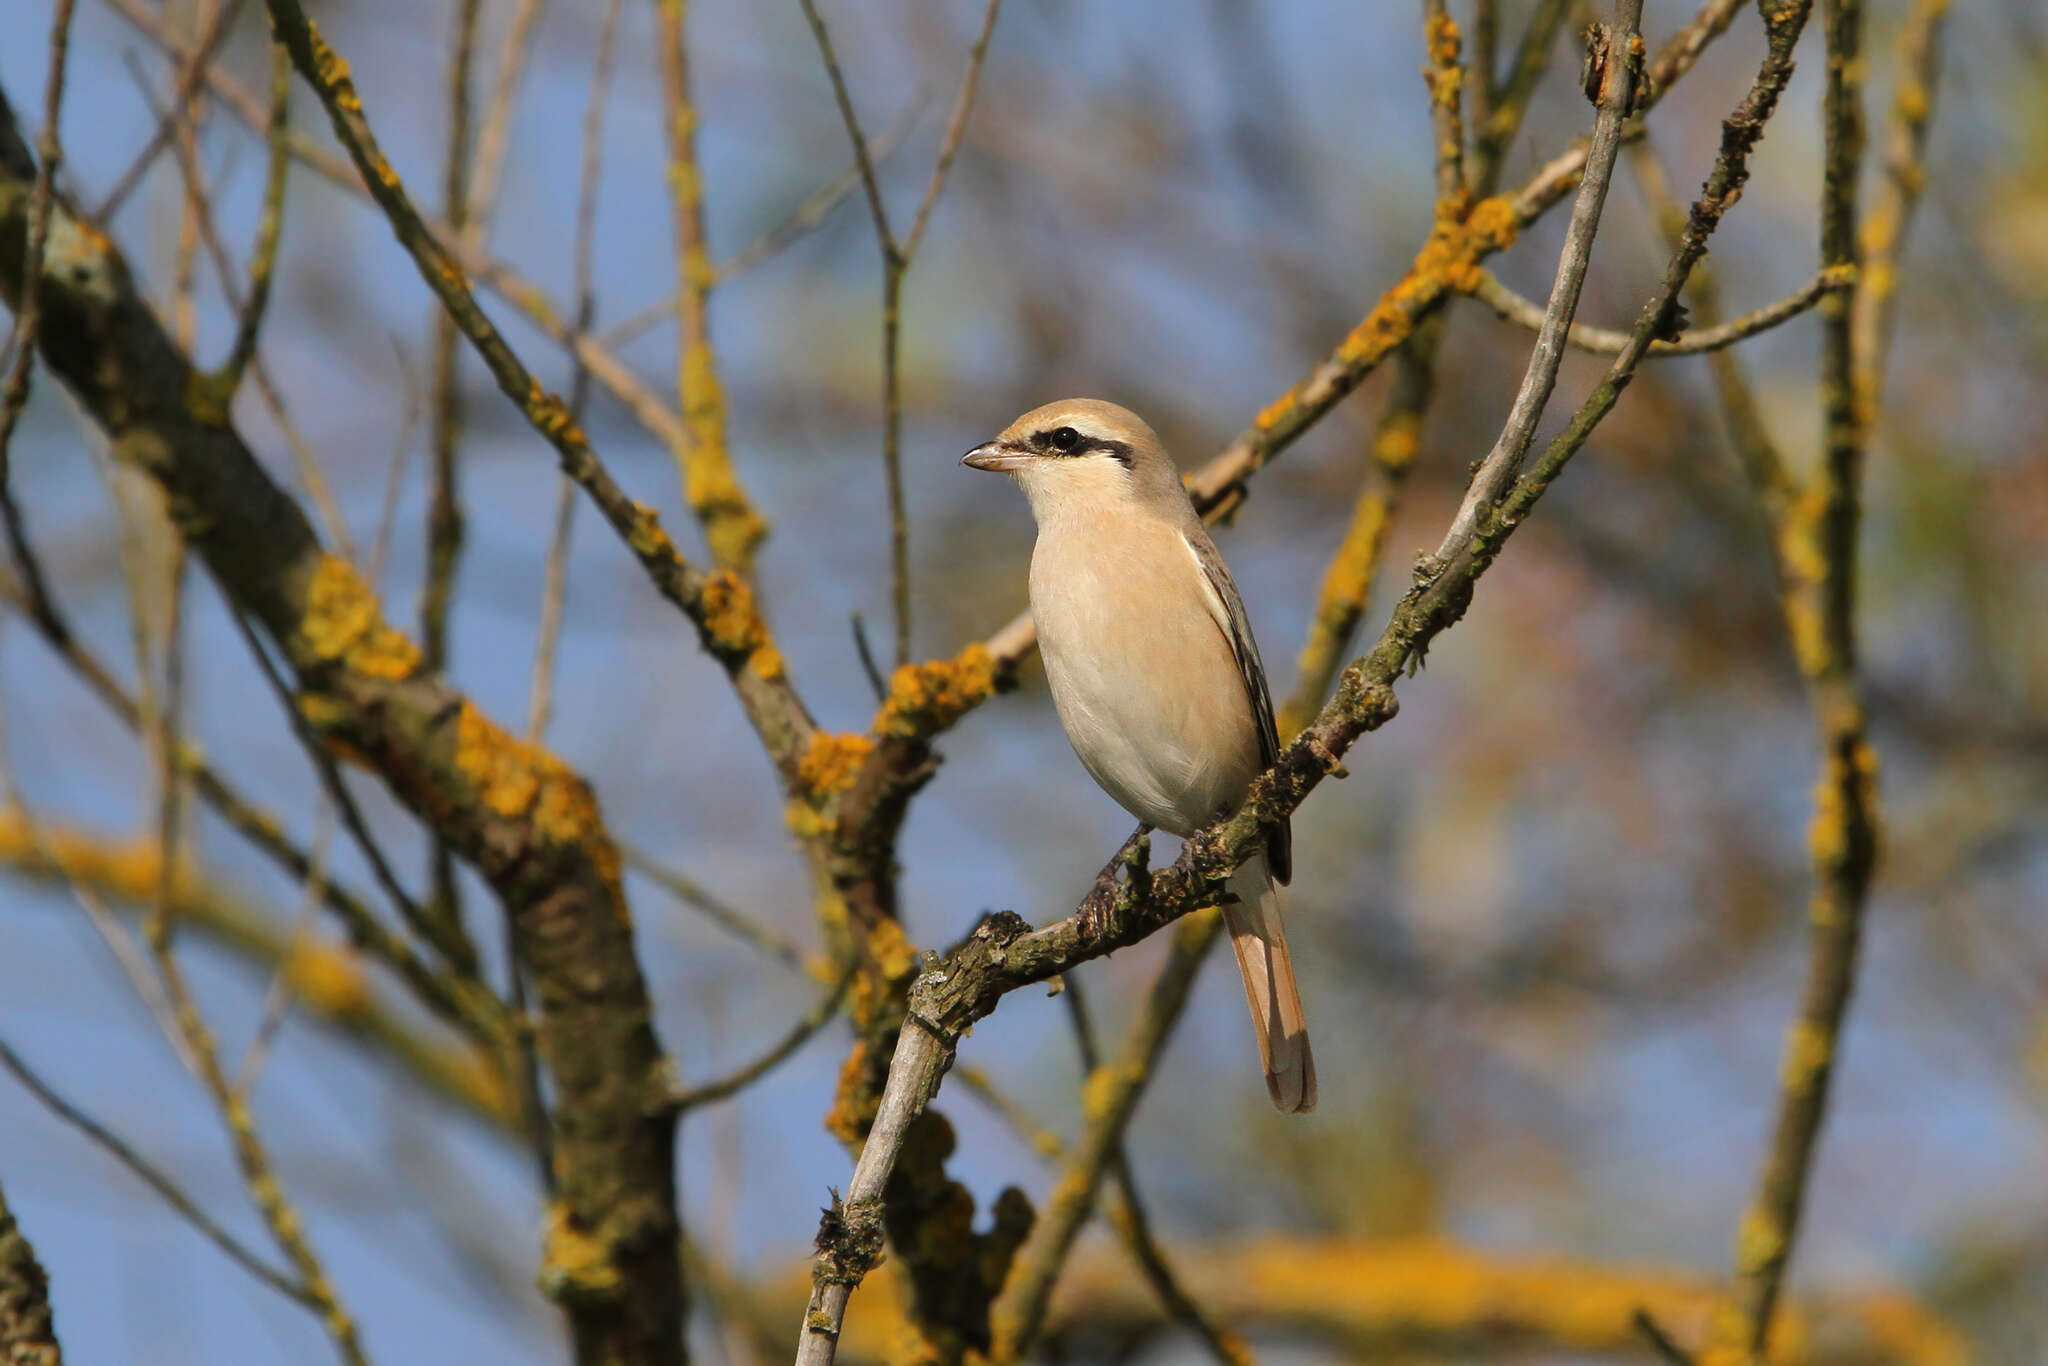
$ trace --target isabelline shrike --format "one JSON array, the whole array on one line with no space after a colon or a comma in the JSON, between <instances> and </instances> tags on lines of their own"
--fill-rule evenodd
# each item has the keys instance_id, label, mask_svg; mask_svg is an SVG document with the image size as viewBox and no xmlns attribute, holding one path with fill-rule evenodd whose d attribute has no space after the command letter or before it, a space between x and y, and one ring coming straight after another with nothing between
<instances>
[{"instance_id":1,"label":"isabelline shrike","mask_svg":"<svg viewBox=\"0 0 2048 1366\"><path fill-rule=\"evenodd\" d=\"M962 458L970 467L1012 474L1028 498L1039 530L1029 575L1030 599L1052 695L1073 749L1098 784L1140 822L1184 837L1237 810L1252 779L1272 763L1279 748L1266 679L1239 593L1156 434L1135 414L1104 401L1072 400L1038 407ZM1265 848L1244 863L1226 885L1236 900L1223 909L1245 985L1272 1100L1282 1112L1308 1112L1317 1100L1316 1077L1280 912L1278 886L1291 878L1289 829L1283 824L1270 828Z\"/></svg>"}]
</instances>

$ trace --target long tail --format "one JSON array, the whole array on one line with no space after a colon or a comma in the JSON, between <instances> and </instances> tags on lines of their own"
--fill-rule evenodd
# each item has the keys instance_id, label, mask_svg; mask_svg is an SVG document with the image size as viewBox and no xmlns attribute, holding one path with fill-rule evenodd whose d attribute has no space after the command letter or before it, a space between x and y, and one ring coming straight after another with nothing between
<instances>
[{"instance_id":1,"label":"long tail","mask_svg":"<svg viewBox=\"0 0 2048 1366\"><path fill-rule=\"evenodd\" d=\"M1222 908L1239 964L1257 1034L1269 1092L1276 1107L1287 1114L1312 1111L1318 1098L1316 1076L1302 1008L1282 922L1279 893L1262 854L1244 863L1226 886L1239 900Z\"/></svg>"}]
</instances>

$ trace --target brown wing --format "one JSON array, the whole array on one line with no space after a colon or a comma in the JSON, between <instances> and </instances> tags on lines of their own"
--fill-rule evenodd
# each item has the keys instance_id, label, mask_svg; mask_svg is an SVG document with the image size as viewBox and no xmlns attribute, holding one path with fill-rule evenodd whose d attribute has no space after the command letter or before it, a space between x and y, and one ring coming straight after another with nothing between
<instances>
[{"instance_id":1,"label":"brown wing","mask_svg":"<svg viewBox=\"0 0 2048 1366\"><path fill-rule=\"evenodd\" d=\"M1267 680L1242 600L1227 567L1207 534L1198 528L1182 537L1202 574L1209 611L1231 647L1258 729L1261 768L1270 768L1279 754L1277 731ZM1275 881L1285 886L1291 879L1291 830L1285 820L1268 829L1268 865Z\"/></svg>"}]
</instances>

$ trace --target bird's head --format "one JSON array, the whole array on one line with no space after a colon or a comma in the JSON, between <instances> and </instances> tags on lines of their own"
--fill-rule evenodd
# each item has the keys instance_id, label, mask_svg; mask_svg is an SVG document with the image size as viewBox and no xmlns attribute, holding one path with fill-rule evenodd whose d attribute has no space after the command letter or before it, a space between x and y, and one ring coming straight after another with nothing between
<instances>
[{"instance_id":1,"label":"bird's head","mask_svg":"<svg viewBox=\"0 0 2048 1366\"><path fill-rule=\"evenodd\" d=\"M1083 505L1145 504L1158 499L1186 501L1173 464L1153 430L1130 410L1100 400L1072 399L1041 406L1016 419L998 437L967 452L961 462L976 469L1012 474L1017 479L1041 520L1048 514Z\"/></svg>"}]
</instances>

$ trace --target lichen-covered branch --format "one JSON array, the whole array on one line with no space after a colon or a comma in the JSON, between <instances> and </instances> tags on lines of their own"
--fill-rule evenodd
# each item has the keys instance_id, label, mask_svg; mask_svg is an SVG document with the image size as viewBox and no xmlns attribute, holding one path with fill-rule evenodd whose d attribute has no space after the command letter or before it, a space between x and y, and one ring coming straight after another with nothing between
<instances>
[{"instance_id":1,"label":"lichen-covered branch","mask_svg":"<svg viewBox=\"0 0 2048 1366\"><path fill-rule=\"evenodd\" d=\"M1854 317L1859 291L1830 297L1822 306L1821 390L1824 444L1819 469L1774 520L1788 626L1819 725L1822 760L1810 837L1814 883L1808 908L1809 958L1801 999L1784 1046L1778 1109L1766 1165L1737 1237L1737 1321L1716 1333L1715 1349L1762 1358L1798 1231L1859 955L1862 920L1879 852L1877 767L1857 678L1855 611L1863 468L1874 393L1859 393ZM1823 0L1827 57L1823 99L1824 147L1820 248L1823 267L1853 267L1858 263L1857 192L1863 146L1861 12L1860 0Z\"/></svg>"},{"instance_id":2,"label":"lichen-covered branch","mask_svg":"<svg viewBox=\"0 0 2048 1366\"><path fill-rule=\"evenodd\" d=\"M704 228L703 179L696 152L698 113L691 94L685 0L658 0L659 56L669 153L667 169L679 285L675 308L679 327L677 385L682 421L681 439L671 443L689 503L701 521L715 564L742 576L750 575L755 552L768 527L752 506L735 474L727 437L723 396L710 335L708 299L714 279Z\"/></svg>"},{"instance_id":3,"label":"lichen-covered branch","mask_svg":"<svg viewBox=\"0 0 2048 1366\"><path fill-rule=\"evenodd\" d=\"M55 1331L54 1318L48 1301L48 1277L0 1190L0 1360L11 1366L62 1366L62 1352Z\"/></svg>"},{"instance_id":4,"label":"lichen-covered branch","mask_svg":"<svg viewBox=\"0 0 2048 1366\"><path fill-rule=\"evenodd\" d=\"M587 784L552 755L517 741L441 680L421 671L416 647L386 623L369 590L345 562L324 551L300 508L273 483L223 413L190 407L195 371L141 299L114 244L60 196L42 288L46 317L39 346L44 360L106 434L118 459L162 486L183 533L237 609L258 622L295 674L301 712L322 736L382 777L396 796L478 869L503 903L538 991L541 1042L563 1123L555 1163L560 1192L548 1262L580 1348L592 1356L670 1364L681 1358L681 1312L670 1116L651 1104L666 1074L619 884L617 856ZM0 103L0 295L17 307L24 291L20 246L36 167ZM297 59L312 56L306 29L294 29L281 25Z\"/></svg>"}]
</instances>

